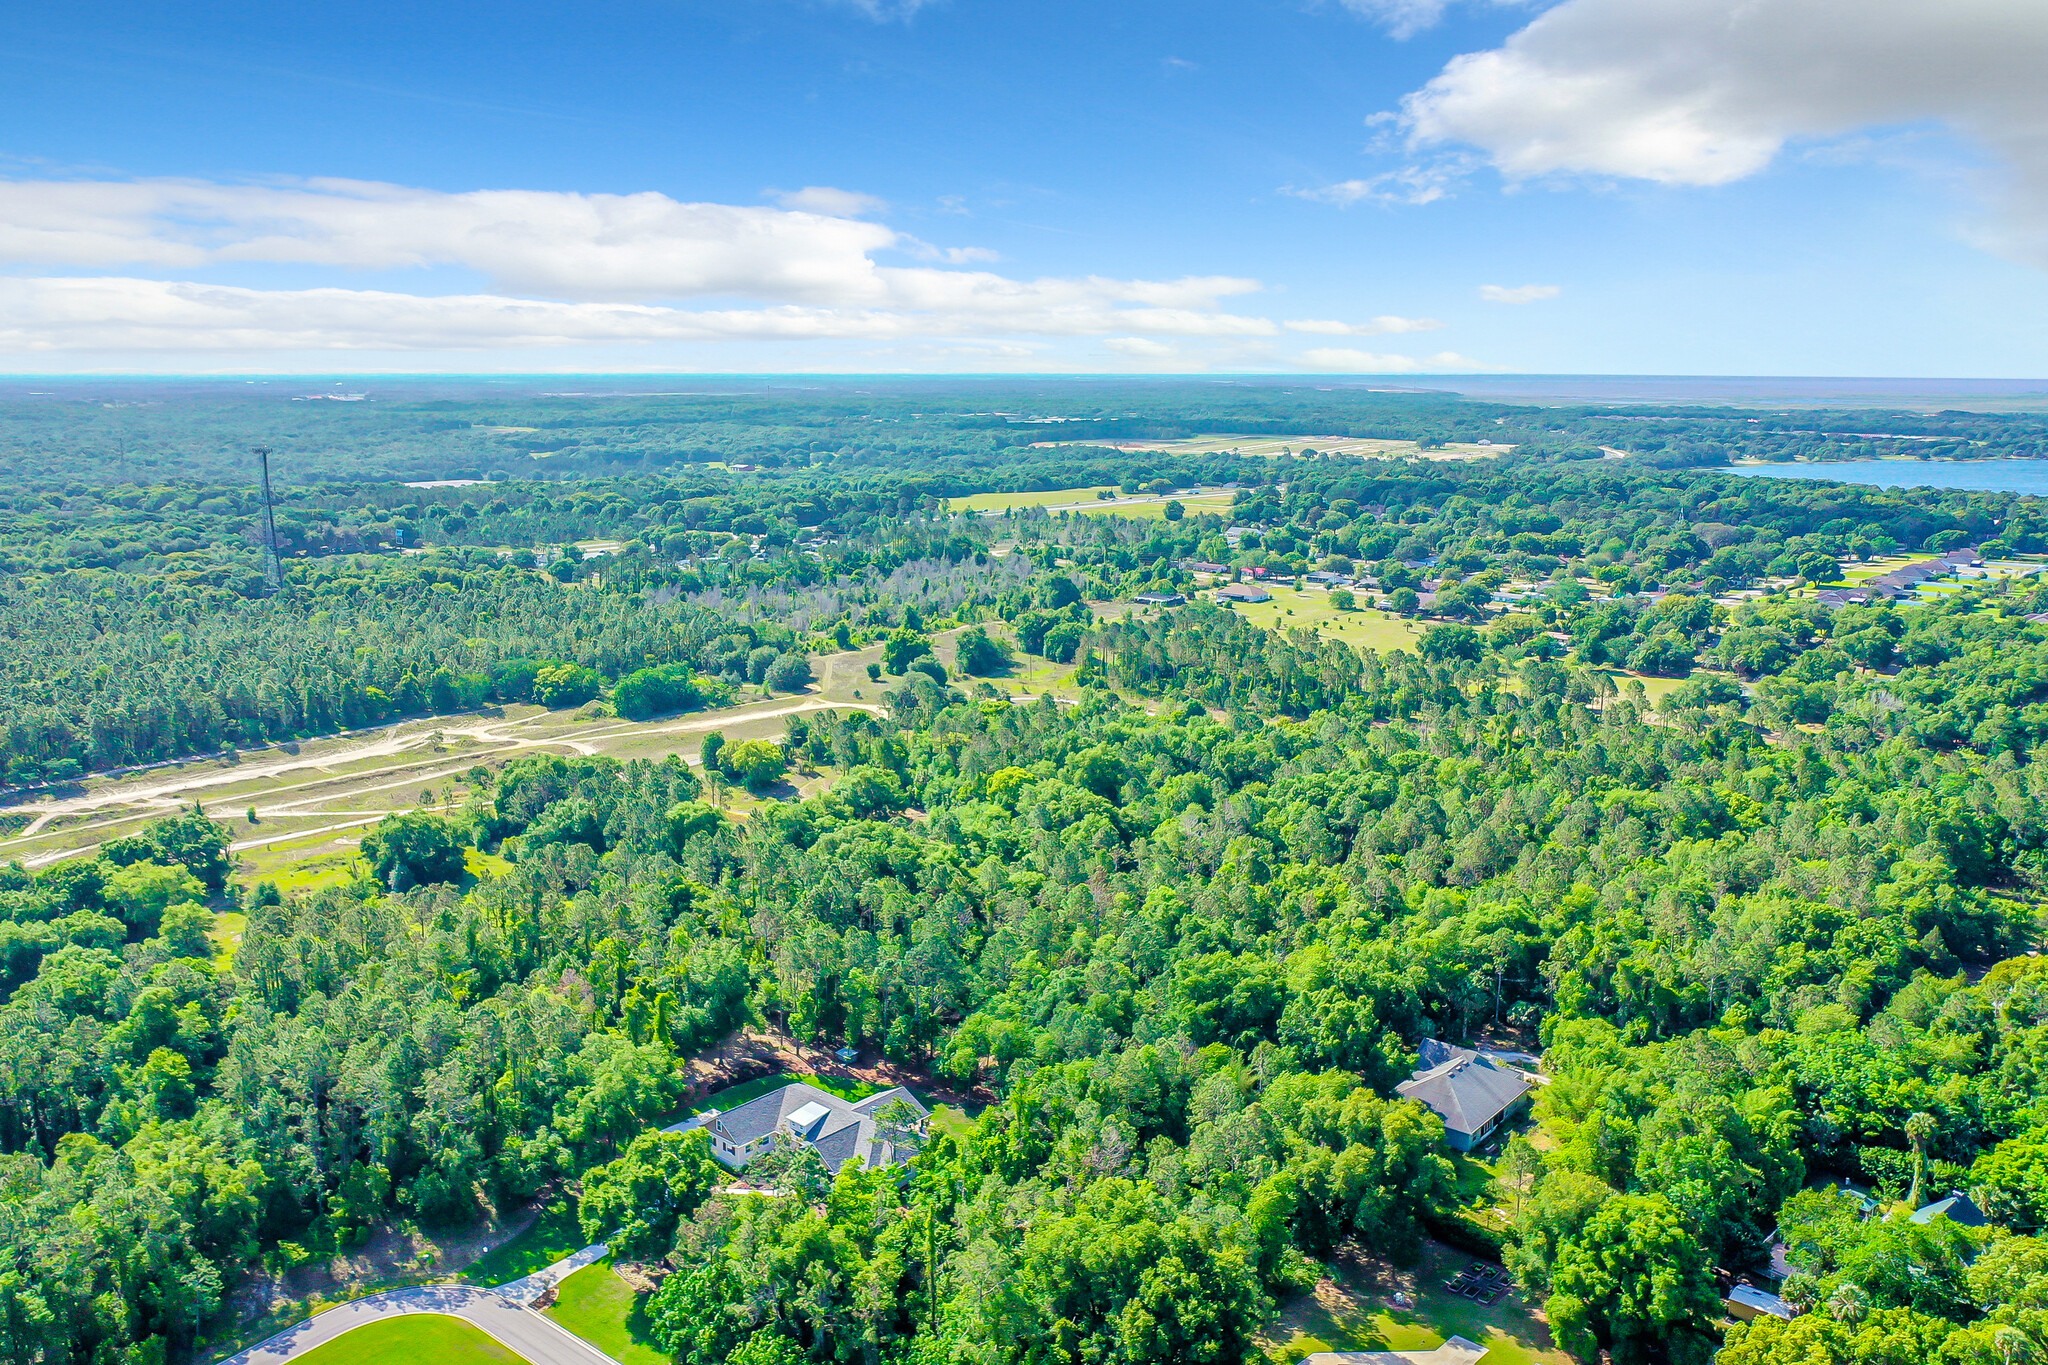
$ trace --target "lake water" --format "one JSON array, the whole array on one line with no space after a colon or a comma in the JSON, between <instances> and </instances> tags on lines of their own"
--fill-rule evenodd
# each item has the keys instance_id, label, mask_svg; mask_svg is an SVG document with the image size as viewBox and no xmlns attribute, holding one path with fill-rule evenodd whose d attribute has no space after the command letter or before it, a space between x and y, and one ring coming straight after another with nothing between
<instances>
[{"instance_id":1,"label":"lake water","mask_svg":"<svg viewBox=\"0 0 2048 1365\"><path fill-rule=\"evenodd\" d=\"M1931 461L1875 460L1730 467L1727 472L1748 476L1833 481L1906 488L1923 487L2010 492L2048 497L2048 459L1998 459L1979 461Z\"/></svg>"}]
</instances>

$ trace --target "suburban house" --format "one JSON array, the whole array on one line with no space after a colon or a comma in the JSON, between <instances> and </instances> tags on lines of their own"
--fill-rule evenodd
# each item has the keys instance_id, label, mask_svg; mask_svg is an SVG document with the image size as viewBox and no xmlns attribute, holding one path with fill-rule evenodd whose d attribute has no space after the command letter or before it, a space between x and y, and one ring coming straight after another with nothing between
<instances>
[{"instance_id":1,"label":"suburban house","mask_svg":"<svg viewBox=\"0 0 2048 1365\"><path fill-rule=\"evenodd\" d=\"M1218 589L1215 594L1217 600L1225 602L1262 603L1272 601L1272 594L1264 587L1257 584L1231 584Z\"/></svg>"},{"instance_id":2,"label":"suburban house","mask_svg":"<svg viewBox=\"0 0 2048 1365\"><path fill-rule=\"evenodd\" d=\"M1176 592L1148 591L1136 595L1134 601L1140 605L1173 606L1182 605L1186 600L1183 594Z\"/></svg>"},{"instance_id":3,"label":"suburban house","mask_svg":"<svg viewBox=\"0 0 2048 1365\"><path fill-rule=\"evenodd\" d=\"M1411 1078L1395 1086L1401 1096L1418 1101L1442 1117L1446 1126L1446 1144L1459 1151L1470 1151L1492 1136L1520 1105L1534 1086L1526 1075L1474 1051L1449 1045L1435 1039L1422 1040L1420 1065Z\"/></svg>"},{"instance_id":4,"label":"suburban house","mask_svg":"<svg viewBox=\"0 0 2048 1365\"><path fill-rule=\"evenodd\" d=\"M713 1156L736 1170L772 1149L778 1132L817 1151L828 1170L835 1174L850 1161L873 1168L890 1165L909 1156L878 1131L876 1115L895 1102L906 1103L915 1113L917 1131L922 1134L929 1112L910 1091L898 1086L853 1103L827 1091L801 1082L790 1084L715 1117L708 1126Z\"/></svg>"},{"instance_id":5,"label":"suburban house","mask_svg":"<svg viewBox=\"0 0 2048 1365\"><path fill-rule=\"evenodd\" d=\"M1965 548L1945 552L1935 558L1913 562L1874 577L1855 587L1823 590L1815 595L1823 604L1831 606L1859 605L1879 599L1898 600L1911 598L1920 586L1939 578L1984 565L1976 549Z\"/></svg>"},{"instance_id":6,"label":"suburban house","mask_svg":"<svg viewBox=\"0 0 2048 1365\"><path fill-rule=\"evenodd\" d=\"M1923 1206L1910 1215L1910 1221L1915 1224L1926 1225L1938 1217L1946 1217L1963 1227L1985 1227L1991 1221L1968 1196L1960 1192L1953 1192L1950 1196Z\"/></svg>"},{"instance_id":7,"label":"suburban house","mask_svg":"<svg viewBox=\"0 0 2048 1365\"><path fill-rule=\"evenodd\" d=\"M1944 1198L1922 1206L1907 1217L1913 1223L1923 1225L1944 1217L1966 1227L1986 1227L1992 1220L1965 1194L1957 1190ZM1753 1291L1779 1304L1783 1303L1770 1291L1782 1287L1784 1281L1800 1269L1791 1261L1792 1249L1775 1229L1768 1237L1769 1261L1749 1272L1749 1276L1766 1287ZM1867 1220L1883 1216L1882 1203L1869 1188L1841 1178L1831 1178L1811 1188L1836 1194L1850 1201L1861 1219ZM1782 1316L1790 1315L1760 1301L1750 1306ZM1731 1307L1730 1311L1739 1317L1745 1316Z\"/></svg>"}]
</instances>

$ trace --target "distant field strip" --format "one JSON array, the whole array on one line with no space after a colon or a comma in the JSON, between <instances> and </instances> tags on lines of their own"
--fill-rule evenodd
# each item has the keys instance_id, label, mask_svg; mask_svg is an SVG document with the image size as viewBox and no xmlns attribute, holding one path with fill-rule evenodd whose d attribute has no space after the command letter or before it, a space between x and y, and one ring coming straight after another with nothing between
<instances>
[{"instance_id":1,"label":"distant field strip","mask_svg":"<svg viewBox=\"0 0 2048 1365\"><path fill-rule=\"evenodd\" d=\"M1189 510L1220 511L1229 508L1234 495L1229 492L1176 492L1153 495L1124 495L1112 500L1097 497L1099 486L1058 490L979 494L953 501L954 510L989 514L1026 507L1116 514L1143 518L1163 516L1166 501L1179 501Z\"/></svg>"},{"instance_id":2,"label":"distant field strip","mask_svg":"<svg viewBox=\"0 0 2048 1365\"><path fill-rule=\"evenodd\" d=\"M1035 444L1047 447L1076 444L1110 447L1123 451L1180 454L1234 454L1251 457L1269 457L1312 450L1325 454L1421 456L1425 458L1452 459L1486 458L1512 450L1512 444L1450 443L1438 450L1420 451L1413 440L1332 436L1301 436L1229 435L1225 434L1170 440L1126 440L1077 443L1048 441Z\"/></svg>"}]
</instances>

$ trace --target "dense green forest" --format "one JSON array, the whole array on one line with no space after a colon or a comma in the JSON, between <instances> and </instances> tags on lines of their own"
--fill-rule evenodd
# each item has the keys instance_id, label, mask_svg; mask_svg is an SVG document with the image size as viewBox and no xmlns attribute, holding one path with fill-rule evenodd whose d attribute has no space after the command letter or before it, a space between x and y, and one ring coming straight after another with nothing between
<instances>
[{"instance_id":1,"label":"dense green forest","mask_svg":"<svg viewBox=\"0 0 2048 1365\"><path fill-rule=\"evenodd\" d=\"M1422 575L1399 565L1428 559L1449 581L1437 591L1439 615L1480 617L1494 589L1514 578L1547 582L1543 600L1502 625L1533 639L1550 627L1570 632L1585 660L1680 675L1706 652L1738 666L1744 648L1789 663L1771 625L1723 633L1702 598L1857 556L1968 544L2031 553L2048 547L2048 510L2014 494L1889 491L1520 454L1472 463L1296 457L1230 462L1238 491L1230 512L1151 522L1019 513L996 518L954 515L910 473L846 480L828 471L736 492L727 482L650 478L466 488L364 490L353 512L306 488L288 494L277 522L288 592L268 593L253 491L172 488L75 496L32 513L0 513L0 641L0 702L9 780L17 785L495 702L530 700L533 667L568 663L612 682L642 667L686 664L732 683L748 681L743 657L761 647L813 653L862 644L896 627L1018 618L1038 600L1024 580L1060 561L1074 590L1053 608L1187 584L1190 557L1292 576L1319 567L1383 566L1387 587ZM1632 595L1671 586L1692 588L1692 614ZM1055 623L1043 614L1021 623L1033 651ZM1064 486L1086 486L1086 463L1054 471ZM1077 630L1058 631L1055 657L1071 658ZM573 544L595 539L619 552L589 558ZM1157 475L1169 487L1195 484L1198 470Z\"/></svg>"},{"instance_id":2,"label":"dense green forest","mask_svg":"<svg viewBox=\"0 0 2048 1365\"><path fill-rule=\"evenodd\" d=\"M1578 1361L2007 1365L2048 1355L2048 970L2037 955L2048 880L2047 588L1989 579L1910 603L1829 607L1785 589L1894 550L2048 551L2048 507L2030 498L1755 481L1651 458L1596 460L1563 440L1474 463L1317 456L1110 469L1111 455L996 445L1001 415L934 463L913 446L782 464L770 479L659 469L431 490L370 482L290 487L285 591L267 591L246 489L198 466L173 479L138 459L55 494L21 479L0 536L0 708L14 782L494 703L610 707L627 716L722 704L743 686L803 687L808 658L880 642L879 714L815 709L710 759L732 782L793 767L824 776L817 794L732 808L686 763L531 754L470 773L461 810L390 816L364 839L361 877L301 896L237 875L224 826L189 814L0 883L0 1358L35 1365L169 1365L230 1333L234 1288L252 1270L336 1255L391 1218L458 1224L569 1182L587 1234L670 1271L646 1308L661 1347L686 1365L1254 1361L1260 1331L1346 1248L1401 1265L1432 1239L1508 1265ZM874 1054L991 1103L970 1127L933 1136L905 1171L787 1169L791 1198L724 1196L703 1135L651 1132L683 1102L683 1063L747 1023ZM1311 631L1268 631L1207 600L1146 616L1101 609L1152 588L1190 586L1188 559L1284 578L1332 565L1435 600L1414 650L1360 651ZM1426 1039L1509 1041L1543 1057L1533 1124L1500 1152L1489 1223L1459 1193L1441 1118L1394 1092ZM1124 481L1237 485L1230 509L1165 518L960 514L947 500L990 488ZM1723 1328L1720 1274L1757 1270L1781 1235L1796 1318ZM1003 653L1073 666L1074 703L1009 698ZM1893 1207L1968 1190L1991 1224L1914 1223ZM776 442L827 400L756 396ZM953 673L930 657L931 631L975 625ZM248 916L231 956L209 934L225 908ZM495 851L503 871L465 875L463 849ZM1244 430L1258 389L1216 398ZM1687 681L1650 695L1616 670ZM1400 419L1451 429L1429 399ZM1829 1182L1875 1190L1875 1217ZM369 407L308 402L328 422Z\"/></svg>"},{"instance_id":3,"label":"dense green forest","mask_svg":"<svg viewBox=\"0 0 2048 1365\"><path fill-rule=\"evenodd\" d=\"M249 446L272 445L287 483L325 484L401 480L571 478L742 463L768 476L825 465L851 475L914 468L937 487L1050 487L1041 443L1173 439L1214 433L1359 437L1435 443L1484 440L1593 454L1612 448L1672 466L1712 466L1735 460L2048 457L2048 418L2031 413L1787 411L1657 405L1529 406L1465 398L1452 391L1389 392L1368 382L1245 379L1203 382L1107 379L818 379L801 383L730 378L675 392L674 381L591 380L566 393L556 381L379 378L359 381L46 380L0 384L0 485L48 492L168 483L247 484ZM1133 457L1101 451L1088 482L1129 473Z\"/></svg>"}]
</instances>

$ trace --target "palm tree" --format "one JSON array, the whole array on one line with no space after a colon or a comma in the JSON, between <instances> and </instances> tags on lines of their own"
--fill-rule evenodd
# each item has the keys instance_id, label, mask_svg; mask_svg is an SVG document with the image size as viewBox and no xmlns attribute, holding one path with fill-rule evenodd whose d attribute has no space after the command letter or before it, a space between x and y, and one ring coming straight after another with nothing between
<instances>
[{"instance_id":1,"label":"palm tree","mask_svg":"<svg viewBox=\"0 0 2048 1365\"><path fill-rule=\"evenodd\" d=\"M1905 1133L1912 1146L1914 1159L1913 1178L1908 1198L1909 1206L1916 1209L1920 1206L1921 1190L1925 1166L1926 1149L1935 1132L1936 1124L1933 1116L1925 1112L1914 1112L1905 1122Z\"/></svg>"},{"instance_id":2,"label":"palm tree","mask_svg":"<svg viewBox=\"0 0 2048 1365\"><path fill-rule=\"evenodd\" d=\"M1867 1316L1869 1309L1868 1297L1860 1286L1846 1283L1837 1287L1826 1303L1829 1316L1838 1321L1852 1325L1861 1321Z\"/></svg>"}]
</instances>

